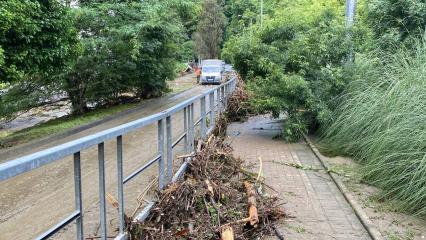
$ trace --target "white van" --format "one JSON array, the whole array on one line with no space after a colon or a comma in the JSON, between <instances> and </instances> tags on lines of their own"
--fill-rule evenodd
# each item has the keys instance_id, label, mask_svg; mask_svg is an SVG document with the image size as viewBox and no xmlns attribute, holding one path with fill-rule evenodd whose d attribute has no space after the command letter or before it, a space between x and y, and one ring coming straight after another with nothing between
<instances>
[{"instance_id":1,"label":"white van","mask_svg":"<svg viewBox=\"0 0 426 240\"><path fill-rule=\"evenodd\" d=\"M200 83L203 84L220 84L222 81L222 65L203 65L201 69Z\"/></svg>"},{"instance_id":2,"label":"white van","mask_svg":"<svg viewBox=\"0 0 426 240\"><path fill-rule=\"evenodd\" d=\"M216 65L221 66L222 70L221 69L222 73L225 69L225 62L221 60L217 59L205 59L207 60L202 60L201 65L202 66L207 65L205 66L210 65Z\"/></svg>"}]
</instances>

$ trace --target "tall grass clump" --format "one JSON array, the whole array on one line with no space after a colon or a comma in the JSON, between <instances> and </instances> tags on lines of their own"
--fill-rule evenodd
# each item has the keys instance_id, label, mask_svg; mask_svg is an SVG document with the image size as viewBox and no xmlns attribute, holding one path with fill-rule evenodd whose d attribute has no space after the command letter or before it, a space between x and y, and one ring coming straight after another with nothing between
<instances>
[{"instance_id":1,"label":"tall grass clump","mask_svg":"<svg viewBox=\"0 0 426 240\"><path fill-rule=\"evenodd\" d=\"M386 199L397 200L402 210L426 216L426 40L417 42L412 50L402 49L393 55L381 56L380 60L369 57L358 59L355 67L355 78L344 93L338 100L338 105L334 111L334 118L324 129L321 145L334 152L348 154L359 160L362 166L361 173L365 181L383 189L382 195Z\"/></svg>"}]
</instances>

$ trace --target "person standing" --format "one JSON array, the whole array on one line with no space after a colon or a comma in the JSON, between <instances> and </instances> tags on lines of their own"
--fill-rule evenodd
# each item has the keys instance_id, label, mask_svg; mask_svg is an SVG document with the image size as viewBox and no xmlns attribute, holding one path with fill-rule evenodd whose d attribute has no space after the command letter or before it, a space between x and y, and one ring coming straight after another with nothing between
<instances>
[{"instance_id":1,"label":"person standing","mask_svg":"<svg viewBox=\"0 0 426 240\"><path fill-rule=\"evenodd\" d=\"M197 79L197 83L201 82L200 81L201 73L201 68L197 66L196 65L195 71Z\"/></svg>"}]
</instances>

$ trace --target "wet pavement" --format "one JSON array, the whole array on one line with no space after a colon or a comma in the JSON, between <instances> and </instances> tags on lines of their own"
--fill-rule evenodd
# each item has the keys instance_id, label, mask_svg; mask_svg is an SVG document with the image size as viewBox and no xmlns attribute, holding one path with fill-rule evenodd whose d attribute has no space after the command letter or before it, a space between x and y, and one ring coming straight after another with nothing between
<instances>
[{"instance_id":1,"label":"wet pavement","mask_svg":"<svg viewBox=\"0 0 426 240\"><path fill-rule=\"evenodd\" d=\"M2 182L0 186L0 239L32 239L40 234L70 214L74 209L74 194L73 163L72 156ZM206 91L210 86L196 86L194 78L194 87L178 95L144 101L139 110L83 131L43 145L33 149L18 148L3 155L1 162L38 151L70 141L162 111L182 101ZM93 147L81 152L82 184L85 237L96 236L99 231L99 212L98 171L97 148ZM123 136L123 158L124 176L127 176L152 158L157 152L157 125L153 124ZM150 168L127 183L124 189L125 211L129 216L138 204L137 198L155 177L159 171L155 163ZM111 194L117 198L116 153L116 141L105 142L105 160L106 192ZM108 235L115 236L117 225L117 210L107 203L107 215ZM172 132L175 140L183 131L183 111L172 118ZM75 225L73 222L63 231L56 235L54 239L70 239L75 238ZM182 147L180 143L174 152L175 156L183 153ZM195 118L199 116L199 105L195 104ZM176 168L181 163L176 160L174 164Z\"/></svg>"},{"instance_id":2,"label":"wet pavement","mask_svg":"<svg viewBox=\"0 0 426 240\"><path fill-rule=\"evenodd\" d=\"M275 194L284 201L283 209L290 216L275 225L287 240L367 240L371 239L352 209L307 144L303 141L295 143L286 143L281 139L272 139L280 133L281 123L270 119L268 116L251 117L246 123L232 123L227 130L235 155L240 157L253 167L252 172L258 172L261 157L262 161L262 174L265 178L265 182L276 191L266 188L267 194ZM263 239L278 239L274 236Z\"/></svg>"}]
</instances>

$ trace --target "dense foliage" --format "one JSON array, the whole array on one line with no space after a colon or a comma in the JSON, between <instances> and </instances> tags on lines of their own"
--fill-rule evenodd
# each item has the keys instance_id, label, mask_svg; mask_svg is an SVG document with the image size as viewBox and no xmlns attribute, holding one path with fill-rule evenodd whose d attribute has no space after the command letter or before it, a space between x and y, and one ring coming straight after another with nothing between
<instances>
[{"instance_id":1,"label":"dense foliage","mask_svg":"<svg viewBox=\"0 0 426 240\"><path fill-rule=\"evenodd\" d=\"M72 68L64 74L64 88L67 92L74 106L81 107L74 109L78 112L82 112L87 102L108 101L116 99L123 93L134 93L139 97L159 96L166 87L166 80L173 78L178 57L175 53L184 41L182 23L172 21L176 16L152 3L136 1L132 2L112 3L108 2L100 3L90 3L75 11L76 26L81 34L82 53L73 64Z\"/></svg>"},{"instance_id":2,"label":"dense foliage","mask_svg":"<svg viewBox=\"0 0 426 240\"><path fill-rule=\"evenodd\" d=\"M4 83L9 82L11 87L1 99L0 113L4 116L48 101L51 97L68 96L72 104L74 114L84 113L90 106L98 106L118 101L122 95L144 98L158 96L167 90L166 81L175 77L178 63L187 61L193 57L193 45L191 39L200 11L199 0L184 1L180 0L170 0L162 1L154 0L140 1L132 0L128 1L110 0L81 1L78 7L72 8L62 5L58 0L36 1L6 1L0 7L0 82Z\"/></svg>"},{"instance_id":3,"label":"dense foliage","mask_svg":"<svg viewBox=\"0 0 426 240\"><path fill-rule=\"evenodd\" d=\"M426 183L426 174L424 166L426 158L426 131L425 127L426 117L426 74L424 70L426 65L426 42L419 42L413 46L415 50L414 55L410 50L400 49L393 55L387 55L383 54L381 59L377 58L377 54L369 54L369 60L362 58L356 67L356 73L344 94L339 99L340 104L334 112L334 118L326 129L324 136L323 144L335 152L351 154L363 164L363 175L365 180L384 189L384 198L403 200L397 205L403 209L426 215L426 191L424 187Z\"/></svg>"},{"instance_id":4,"label":"dense foliage","mask_svg":"<svg viewBox=\"0 0 426 240\"><path fill-rule=\"evenodd\" d=\"M358 25L368 28L372 32L371 44L375 48L358 52L356 61L352 68L352 77L343 94L336 99L336 108L332 113L333 118L323 126L323 146L329 151L342 154L350 154L362 163L363 180L378 186L384 190L381 195L385 199L398 200L397 206L405 210L426 216L426 193L424 189L425 180L424 165L426 157L426 131L424 125L426 119L425 110L426 74L424 70L426 65L426 45L424 35L424 30L426 15L426 5L424 1L418 0L408 2L397 0L391 1L369 0L363 10L365 14L361 16Z\"/></svg>"},{"instance_id":5,"label":"dense foliage","mask_svg":"<svg viewBox=\"0 0 426 240\"><path fill-rule=\"evenodd\" d=\"M46 96L51 94L52 77L63 70L66 66L69 60L76 56L78 49L78 44L77 33L72 26L72 22L69 10L64 7L57 1L47 1L41 0L33 1L25 0L21 1L11 0L2 0L0 3L0 84L5 88L9 89L7 95L0 98L0 116L8 115L22 109L26 109L41 104L46 100Z\"/></svg>"},{"instance_id":6,"label":"dense foliage","mask_svg":"<svg viewBox=\"0 0 426 240\"><path fill-rule=\"evenodd\" d=\"M75 46L77 42L76 32L71 27L72 23L70 20L69 12L57 1L49 1L39 0L35 1L25 0L0 0L0 82L16 82L27 76L36 77L41 77L42 74L52 74L56 71L62 69L69 57L73 55Z\"/></svg>"},{"instance_id":7,"label":"dense foliage","mask_svg":"<svg viewBox=\"0 0 426 240\"><path fill-rule=\"evenodd\" d=\"M240 34L229 38L223 51L223 56L232 62L234 66L248 82L255 96L254 103L258 110L270 112L276 117L282 113L286 114L288 120L284 126L283 136L288 140L297 140L302 132L306 132L309 127L315 128L320 122L329 117L330 110L326 104L344 88L343 63L347 54L347 47L342 15L343 7L339 1L326 1L283 1L267 5L266 12L271 12L266 17L263 29L257 24L247 28Z\"/></svg>"},{"instance_id":8,"label":"dense foliage","mask_svg":"<svg viewBox=\"0 0 426 240\"><path fill-rule=\"evenodd\" d=\"M196 51L201 58L206 59L216 59L219 57L220 49L223 39L223 35L225 24L225 18L222 7L218 0L204 0L202 6L202 16L199 20L196 31L193 36L195 44Z\"/></svg>"},{"instance_id":9,"label":"dense foliage","mask_svg":"<svg viewBox=\"0 0 426 240\"><path fill-rule=\"evenodd\" d=\"M402 0L369 0L367 3L366 13L363 17L364 22L360 23L369 25L377 38L377 43L381 49L396 51L401 45L409 48L414 45L414 39L421 37L424 32L426 24L426 2L423 0L414 0L410 1Z\"/></svg>"}]
</instances>

